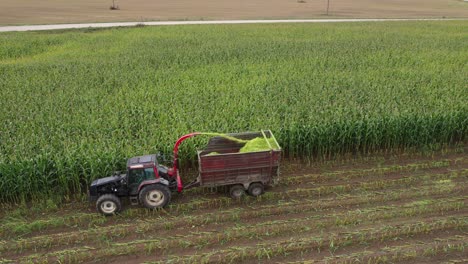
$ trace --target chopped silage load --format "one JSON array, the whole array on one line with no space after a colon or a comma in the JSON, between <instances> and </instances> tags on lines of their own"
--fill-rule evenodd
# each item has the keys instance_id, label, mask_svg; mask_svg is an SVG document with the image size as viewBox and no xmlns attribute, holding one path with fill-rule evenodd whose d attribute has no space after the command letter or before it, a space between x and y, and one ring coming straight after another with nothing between
<instances>
[{"instance_id":1,"label":"chopped silage load","mask_svg":"<svg viewBox=\"0 0 468 264\"><path fill-rule=\"evenodd\" d=\"M266 151L272 149L279 149L279 147L274 138L270 138L266 139L262 137L258 137L250 140L244 140L223 134L217 133L202 133L204 134L214 136L219 136L227 139L233 141L240 143L245 143L245 144L239 151L239 153L246 153L251 152ZM222 153L214 152L210 152L210 153L205 155L205 156L209 156L221 154Z\"/></svg>"},{"instance_id":2,"label":"chopped silage load","mask_svg":"<svg viewBox=\"0 0 468 264\"><path fill-rule=\"evenodd\" d=\"M255 152L260 151L264 151L272 149L279 149L279 148L274 139L270 138L266 139L261 137L258 137L248 141L239 151L239 153Z\"/></svg>"}]
</instances>

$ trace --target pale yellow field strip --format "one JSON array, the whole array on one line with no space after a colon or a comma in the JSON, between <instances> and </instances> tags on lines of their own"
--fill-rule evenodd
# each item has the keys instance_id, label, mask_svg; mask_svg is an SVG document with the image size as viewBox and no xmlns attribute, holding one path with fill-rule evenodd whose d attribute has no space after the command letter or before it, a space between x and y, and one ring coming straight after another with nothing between
<instances>
[{"instance_id":1,"label":"pale yellow field strip","mask_svg":"<svg viewBox=\"0 0 468 264\"><path fill-rule=\"evenodd\" d=\"M332 23L355 22L380 22L403 21L438 21L461 20L468 20L468 19L297 19L293 20L230 20L208 21L166 21L144 22L129 22L107 23L96 23L74 24L39 25L19 26L6 26L0 27L0 32L25 31L57 30L62 29L97 28L123 27L142 26L159 26L182 25L201 25L224 24L258 24L281 23Z\"/></svg>"}]
</instances>

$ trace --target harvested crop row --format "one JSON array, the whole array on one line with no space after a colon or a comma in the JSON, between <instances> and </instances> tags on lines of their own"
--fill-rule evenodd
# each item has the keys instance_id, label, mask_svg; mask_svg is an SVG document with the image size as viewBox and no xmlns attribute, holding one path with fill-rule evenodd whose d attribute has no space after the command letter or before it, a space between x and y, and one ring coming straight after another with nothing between
<instances>
[{"instance_id":1,"label":"harvested crop row","mask_svg":"<svg viewBox=\"0 0 468 264\"><path fill-rule=\"evenodd\" d=\"M312 180L318 183L325 183L331 181L341 180L344 181L357 178L363 179L367 176L378 176L385 175L398 172L399 173L408 173L423 172L427 170L433 169L444 168L449 168L451 164L451 160L444 160L442 161L433 161L429 162L419 163L404 165L398 165L382 167L367 169L358 170L340 171L320 173L299 175L300 176L287 176L282 179L286 184L298 184L307 181Z\"/></svg>"},{"instance_id":2,"label":"harvested crop row","mask_svg":"<svg viewBox=\"0 0 468 264\"><path fill-rule=\"evenodd\" d=\"M362 263L400 263L410 261L414 261L418 259L427 257L431 258L436 257L441 254L451 254L458 252L464 252L468 244L468 236L464 235L454 235L456 236L442 237L435 237L433 242L428 243L418 242L414 244L408 245L386 246L377 250L367 250L341 255L335 255L319 260L308 260L305 257L303 260L295 262L288 261L288 264L306 264L331 263L335 264ZM455 261L452 263L465 263ZM451 263L449 260L445 263Z\"/></svg>"},{"instance_id":3,"label":"harvested crop row","mask_svg":"<svg viewBox=\"0 0 468 264\"><path fill-rule=\"evenodd\" d=\"M21 236L43 230L49 229L66 227L73 226L78 226L82 227L93 226L105 223L107 219L100 215L94 214L79 213L68 216L60 217L50 217L46 219L40 219L32 221L28 221L16 219L13 221L9 221L5 224L0 225L0 234L2 237L17 236Z\"/></svg>"},{"instance_id":4,"label":"harvested crop row","mask_svg":"<svg viewBox=\"0 0 468 264\"><path fill-rule=\"evenodd\" d=\"M294 197L294 195L303 195L306 193L312 196L316 196L327 195L333 193L342 193L373 190L377 190L394 186L399 186L403 184L407 186L411 186L428 181L438 181L449 180L464 179L468 174L468 169L464 169L460 170L454 170L448 173L432 174L410 175L400 178L385 180L380 179L376 181L361 182L344 184L328 185L324 185L314 188L300 188L288 190L285 192L268 192L263 196L267 199L271 196L282 195Z\"/></svg>"},{"instance_id":5,"label":"harvested crop row","mask_svg":"<svg viewBox=\"0 0 468 264\"><path fill-rule=\"evenodd\" d=\"M420 164L425 164L440 161L450 161L451 166L466 165L468 159L465 153L468 151L468 147L461 143L460 145L452 147L447 147L437 150L424 151L410 150L403 152L387 152L368 154L364 155L348 154L338 156L332 159L320 160L314 160L306 158L302 158L291 160L289 158L282 168L282 172L288 175L298 175L311 173L310 170L316 170L315 173L324 172L333 172L348 171L365 170L390 167L403 167Z\"/></svg>"},{"instance_id":6,"label":"harvested crop row","mask_svg":"<svg viewBox=\"0 0 468 264\"><path fill-rule=\"evenodd\" d=\"M276 256L291 254L295 252L303 252L318 251L340 247L344 247L351 244L362 243L369 243L375 241L382 241L396 237L412 236L420 234L429 234L435 231L451 229L466 229L468 226L468 220L465 216L460 218L438 219L431 221L418 222L395 225L385 225L379 228L371 228L357 229L352 232L329 233L325 235L316 237L314 236L292 239L287 239L276 242L264 243L259 243L253 246L237 247L231 247L227 249L219 250L180 257L171 257L163 261L151 263L163 263L167 261L174 263L201 262L206 263L234 263L247 260L250 258L255 258L259 260L269 259Z\"/></svg>"},{"instance_id":7,"label":"harvested crop row","mask_svg":"<svg viewBox=\"0 0 468 264\"><path fill-rule=\"evenodd\" d=\"M25 250L33 248L37 249L40 248L49 249L53 246L64 246L62 245L74 246L94 241L96 236L110 240L116 239L121 240L130 235L134 238L146 238L151 234L155 232L161 237L161 229L168 230L174 230L174 225L181 226L192 226L209 225L211 223L217 224L221 223L223 219L206 217L202 219L197 220L191 217L184 219L176 220L171 225L148 222L141 222L136 225L120 225L69 233L36 237L14 241L0 243L0 252L20 253ZM352 222L355 224L363 217L367 217L366 221L370 221L370 219L384 219L392 217L428 214L432 212L437 212L441 213L452 210L458 210L463 207L466 197L456 197L458 198L441 199L440 197L437 201L429 200L425 200L419 203L413 201L407 205L402 205L397 208L390 206L363 208L358 209L353 215L353 210L345 213L326 215L318 214L319 208L315 208L313 219L320 219L320 221L328 221L335 222L335 226L347 225ZM221 216L225 215L229 216L223 220L237 221L251 218L253 214L237 212L233 212L228 215L221 211ZM303 221L310 220L309 218L299 219L294 219L294 213L303 213L308 211L303 209L286 207L282 206L291 218L291 220L286 222L290 224L296 221ZM256 214L255 219L259 219L259 215L263 217L269 212L260 212ZM268 225L268 222L263 222L262 226ZM316 226L324 227L319 222ZM386 210L384 214L377 211ZM433 206L427 211L427 206ZM275 221L274 224L280 224L280 222ZM404 209L404 213L398 211ZM379 216L373 216L374 212ZM169 231L170 234L175 231Z\"/></svg>"},{"instance_id":8,"label":"harvested crop row","mask_svg":"<svg viewBox=\"0 0 468 264\"><path fill-rule=\"evenodd\" d=\"M199 231L184 235L166 239L160 238L160 232L159 228L148 224L137 231L146 239L133 241L122 243L114 243L101 249L94 253L93 257L105 257L109 247L117 251L128 251L122 248L130 247L138 251L144 245L146 253L149 253L155 250L159 252L180 248L195 247L199 249L208 245L223 244L244 238L255 239L270 238L291 233L298 233L311 232L316 229L320 229L334 227L340 227L350 225L359 225L365 223L372 223L378 220L390 218L407 218L413 216L419 216L436 215L444 212L457 211L463 208L465 198L450 198L439 201L427 201L420 203L412 202L401 207L393 207L386 206L345 213L320 216L314 216L303 218L293 218L289 220L274 221L270 221L253 225L235 226L231 228L225 228L222 233L210 231L210 227L205 231ZM152 238L151 233L155 233L156 238ZM131 229L126 232L135 233Z\"/></svg>"}]
</instances>

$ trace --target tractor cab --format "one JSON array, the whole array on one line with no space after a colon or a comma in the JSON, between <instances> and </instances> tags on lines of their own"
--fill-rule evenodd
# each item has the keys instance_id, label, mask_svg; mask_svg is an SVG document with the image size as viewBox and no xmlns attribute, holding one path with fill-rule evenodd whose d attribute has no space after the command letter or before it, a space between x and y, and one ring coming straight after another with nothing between
<instances>
[{"instance_id":1,"label":"tractor cab","mask_svg":"<svg viewBox=\"0 0 468 264\"><path fill-rule=\"evenodd\" d=\"M153 154L149 155L139 156L128 159L127 164L127 176L126 174L127 182L128 192L130 196L137 195L141 189L144 185L158 183L156 182L161 182L171 188L175 187L176 183L174 178L170 177L169 170L165 165L159 164L157 159L158 155Z\"/></svg>"}]
</instances>

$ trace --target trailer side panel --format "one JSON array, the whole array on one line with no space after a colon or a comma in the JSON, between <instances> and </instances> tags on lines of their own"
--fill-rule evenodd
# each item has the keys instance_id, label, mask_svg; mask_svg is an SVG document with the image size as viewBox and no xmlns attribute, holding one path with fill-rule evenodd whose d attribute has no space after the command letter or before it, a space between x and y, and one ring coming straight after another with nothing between
<instances>
[{"instance_id":1,"label":"trailer side panel","mask_svg":"<svg viewBox=\"0 0 468 264\"><path fill-rule=\"evenodd\" d=\"M237 184L242 184L245 186L253 182L261 182L266 185L271 183L273 179L279 177L279 166L281 155L281 149L244 153L238 152L242 145L222 138L214 138L208 145L204 151L199 152L199 159L200 185L210 187ZM252 139L263 134L256 132L251 133L229 134L238 138L247 139ZM208 155L211 151L215 151L222 154ZM272 135L270 131L265 131L268 136Z\"/></svg>"}]
</instances>

